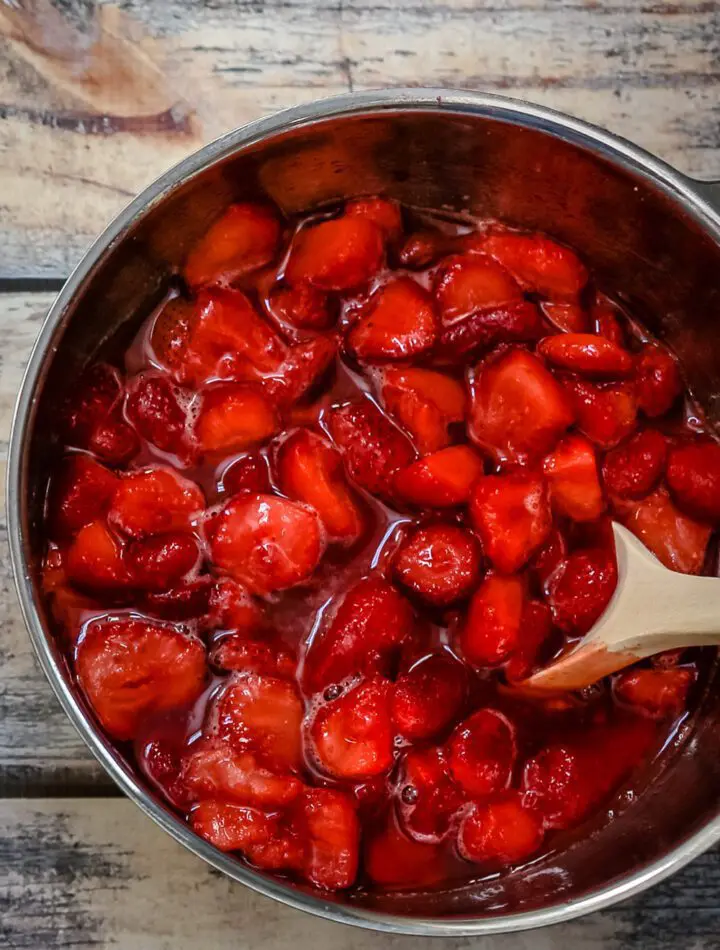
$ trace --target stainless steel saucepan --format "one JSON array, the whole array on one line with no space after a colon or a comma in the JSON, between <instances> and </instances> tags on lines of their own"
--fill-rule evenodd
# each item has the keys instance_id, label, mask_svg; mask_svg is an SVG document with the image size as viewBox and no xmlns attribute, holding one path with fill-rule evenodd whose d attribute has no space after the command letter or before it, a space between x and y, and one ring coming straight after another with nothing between
<instances>
[{"instance_id":1,"label":"stainless steel saucepan","mask_svg":"<svg viewBox=\"0 0 720 950\"><path fill-rule=\"evenodd\" d=\"M334 920L392 932L431 935L475 935L518 930L570 919L633 895L677 870L720 838L720 670L715 669L703 701L671 752L643 778L644 790L622 796L612 821L599 817L583 836L556 839L556 850L517 872L446 892L331 897L273 879L212 848L169 811L121 754L105 739L75 687L53 634L38 582L43 545L42 513L45 479L55 446L54 415L59 401L90 354L110 336L127 334L162 295L168 277L219 210L234 199L267 195L288 213L311 209L320 203L378 192L417 206L470 211L482 217L497 217L522 228L543 230L578 249L594 270L601 288L622 291L646 324L678 354L691 387L713 421L720 422L720 184L694 182L628 142L579 121L525 103L487 95L443 90L408 89L346 95L290 110L229 133L172 168L134 200L94 243L54 302L35 346L17 403L10 448L7 499L11 554L21 606L38 658L63 707L85 741L120 787L174 838L228 876L282 902Z\"/></svg>"}]
</instances>

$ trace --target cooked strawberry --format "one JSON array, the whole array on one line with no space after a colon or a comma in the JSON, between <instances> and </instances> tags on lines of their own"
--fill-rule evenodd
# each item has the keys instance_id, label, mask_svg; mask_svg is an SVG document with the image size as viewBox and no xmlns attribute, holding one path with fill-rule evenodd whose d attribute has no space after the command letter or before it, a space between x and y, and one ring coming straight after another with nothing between
<instances>
[{"instance_id":1,"label":"cooked strawberry","mask_svg":"<svg viewBox=\"0 0 720 950\"><path fill-rule=\"evenodd\" d=\"M333 326L337 317L337 310L328 294L307 283L299 283L293 286L277 286L271 290L268 301L270 312L280 323L297 329L326 330Z\"/></svg>"},{"instance_id":2,"label":"cooked strawberry","mask_svg":"<svg viewBox=\"0 0 720 950\"><path fill-rule=\"evenodd\" d=\"M205 650L201 642L170 625L146 620L124 618L93 620L88 624L76 650L75 667L79 682L104 729L115 739L123 740L132 739L149 716L187 705L197 698L205 685L206 669Z\"/></svg>"},{"instance_id":3,"label":"cooked strawberry","mask_svg":"<svg viewBox=\"0 0 720 950\"><path fill-rule=\"evenodd\" d=\"M256 808L225 801L208 800L199 802L192 810L189 817L190 825L194 832L222 851L239 851L247 853L255 846L262 845L272 840L276 836L278 825L278 816Z\"/></svg>"},{"instance_id":4,"label":"cooked strawberry","mask_svg":"<svg viewBox=\"0 0 720 950\"><path fill-rule=\"evenodd\" d=\"M134 586L148 590L163 591L174 585L196 567L200 558L197 541L191 534L179 532L173 532L137 540L128 545L125 557L125 562Z\"/></svg>"},{"instance_id":5,"label":"cooked strawberry","mask_svg":"<svg viewBox=\"0 0 720 950\"><path fill-rule=\"evenodd\" d=\"M530 600L524 605L517 645L504 667L505 675L508 681L513 682L520 680L530 675L538 661L542 649L552 634L552 621L550 609L544 602L537 600Z\"/></svg>"},{"instance_id":6,"label":"cooked strawberry","mask_svg":"<svg viewBox=\"0 0 720 950\"><path fill-rule=\"evenodd\" d=\"M498 570L504 573L514 573L528 561L532 555L545 541L552 527L552 519L545 485L542 478L531 474L513 473L506 475L494 475L482 476L474 483L470 500L470 514L472 523L480 538L484 552Z\"/></svg>"},{"instance_id":7,"label":"cooked strawberry","mask_svg":"<svg viewBox=\"0 0 720 950\"><path fill-rule=\"evenodd\" d=\"M393 569L395 576L402 584L424 600L436 606L445 606L468 595L475 586L479 576L481 556L479 548L472 534L459 526L450 524L432 524L416 530L405 539L393 558Z\"/></svg>"},{"instance_id":8,"label":"cooked strawberry","mask_svg":"<svg viewBox=\"0 0 720 950\"><path fill-rule=\"evenodd\" d=\"M175 296L164 301L154 316L150 338L150 343L154 360L163 367L181 378L185 375L181 367L186 353L192 325L195 317L195 303L183 297Z\"/></svg>"},{"instance_id":9,"label":"cooked strawberry","mask_svg":"<svg viewBox=\"0 0 720 950\"><path fill-rule=\"evenodd\" d=\"M483 472L483 460L473 449L466 445L459 445L445 448L419 459L403 468L396 474L394 482L396 494L404 500L420 507L452 507L466 503L471 495L472 487Z\"/></svg>"},{"instance_id":10,"label":"cooked strawberry","mask_svg":"<svg viewBox=\"0 0 720 950\"><path fill-rule=\"evenodd\" d=\"M401 889L427 887L440 882L445 877L444 852L440 845L412 840L398 828L392 817L384 827L366 842L364 858L364 869L373 882L386 888L396 887Z\"/></svg>"},{"instance_id":11,"label":"cooked strawberry","mask_svg":"<svg viewBox=\"0 0 720 950\"><path fill-rule=\"evenodd\" d=\"M114 494L109 513L109 520L126 534L137 538L185 528L200 514L205 504L202 492L195 483L178 475L170 469L149 468L125 474Z\"/></svg>"},{"instance_id":12,"label":"cooked strawberry","mask_svg":"<svg viewBox=\"0 0 720 950\"><path fill-rule=\"evenodd\" d=\"M654 726L646 720L637 718L631 721L623 721L610 727L598 727L570 741L548 745L527 761L523 775L523 803L542 817L546 829L565 829L577 824L614 789L645 756L654 738Z\"/></svg>"},{"instance_id":13,"label":"cooked strawberry","mask_svg":"<svg viewBox=\"0 0 720 950\"><path fill-rule=\"evenodd\" d=\"M178 388L164 375L149 373L144 373L130 381L126 407L127 416L139 434L147 441L162 451L171 453L186 461L191 452L187 432L187 414L180 401ZM186 391L183 395L186 401L189 395Z\"/></svg>"},{"instance_id":14,"label":"cooked strawberry","mask_svg":"<svg viewBox=\"0 0 720 950\"><path fill-rule=\"evenodd\" d=\"M634 383L637 405L646 415L653 418L665 414L673 405L683 389L682 379L675 359L668 350L658 344L648 343L643 346L636 360Z\"/></svg>"},{"instance_id":15,"label":"cooked strawberry","mask_svg":"<svg viewBox=\"0 0 720 950\"><path fill-rule=\"evenodd\" d=\"M571 397L580 430L593 442L600 447L606 449L612 448L632 433L636 426L636 402L629 386L622 384L599 386L588 381L568 377L562 381Z\"/></svg>"},{"instance_id":16,"label":"cooked strawberry","mask_svg":"<svg viewBox=\"0 0 720 950\"><path fill-rule=\"evenodd\" d=\"M503 864L518 863L538 851L544 836L543 823L537 813L523 807L522 796L516 792L509 792L485 804L479 804L463 819L458 832L458 848L463 857L477 863L493 862Z\"/></svg>"},{"instance_id":17,"label":"cooked strawberry","mask_svg":"<svg viewBox=\"0 0 720 950\"><path fill-rule=\"evenodd\" d=\"M567 555L567 545L564 537L557 527L553 527L547 541L534 557L530 565L538 580L540 587L544 588L550 577L565 559Z\"/></svg>"},{"instance_id":18,"label":"cooked strawberry","mask_svg":"<svg viewBox=\"0 0 720 950\"><path fill-rule=\"evenodd\" d=\"M467 401L465 390L460 381L431 369L409 368L388 368L381 373L381 394L385 407L410 435L421 454L431 453L447 446L450 441L448 426L464 421Z\"/></svg>"},{"instance_id":19,"label":"cooked strawberry","mask_svg":"<svg viewBox=\"0 0 720 950\"><path fill-rule=\"evenodd\" d=\"M659 719L678 715L685 707L688 692L695 678L692 670L685 668L673 669L633 669L624 671L614 680L613 689L615 697L627 705L637 708L653 718Z\"/></svg>"},{"instance_id":20,"label":"cooked strawberry","mask_svg":"<svg viewBox=\"0 0 720 950\"><path fill-rule=\"evenodd\" d=\"M469 663L480 668L500 664L518 645L525 597L523 583L520 578L513 576L508 577L490 574L484 580L470 602L466 620L460 634L460 646L462 654Z\"/></svg>"},{"instance_id":21,"label":"cooked strawberry","mask_svg":"<svg viewBox=\"0 0 720 950\"><path fill-rule=\"evenodd\" d=\"M664 472L667 449L667 440L663 434L653 429L645 429L634 434L628 440L606 454L603 464L603 479L607 490L614 496L625 499L639 499L647 495L656 487Z\"/></svg>"},{"instance_id":22,"label":"cooked strawberry","mask_svg":"<svg viewBox=\"0 0 720 950\"><path fill-rule=\"evenodd\" d=\"M453 782L443 750L437 747L430 747L420 750L409 751L405 757L397 783L398 797L398 809L404 828L412 838L422 842L437 843L447 836L459 811L465 803L464 794Z\"/></svg>"},{"instance_id":23,"label":"cooked strawberry","mask_svg":"<svg viewBox=\"0 0 720 950\"><path fill-rule=\"evenodd\" d=\"M186 811L190 803L187 792L180 778L186 737L183 723L177 724L166 719L154 722L147 735L141 735L136 739L135 748L139 763L143 772L171 803L175 807Z\"/></svg>"},{"instance_id":24,"label":"cooked strawberry","mask_svg":"<svg viewBox=\"0 0 720 950\"><path fill-rule=\"evenodd\" d=\"M123 382L118 370L102 362L93 364L83 372L72 389L72 393L61 408L60 419L62 436L72 445L88 449L94 430L106 420L110 413L121 401L123 390Z\"/></svg>"},{"instance_id":25,"label":"cooked strawberry","mask_svg":"<svg viewBox=\"0 0 720 950\"><path fill-rule=\"evenodd\" d=\"M308 579L321 559L325 548L324 532L314 510L292 501L270 495L257 494L236 496L227 503L220 514L210 545L211 558L218 567L246 586L252 593L265 594L294 586Z\"/></svg>"},{"instance_id":26,"label":"cooked strawberry","mask_svg":"<svg viewBox=\"0 0 720 950\"><path fill-rule=\"evenodd\" d=\"M317 788L306 788L299 803L302 813L302 826L307 842L307 848L304 865L305 876L315 886L330 890L346 888L352 885L357 874L359 856L360 828L354 804L346 794L336 790Z\"/></svg>"},{"instance_id":27,"label":"cooked strawberry","mask_svg":"<svg viewBox=\"0 0 720 950\"><path fill-rule=\"evenodd\" d=\"M53 536L61 539L70 538L86 525L103 517L107 510L118 482L116 475L89 456L81 454L72 454L65 458L56 474L52 478L48 506L48 518Z\"/></svg>"},{"instance_id":28,"label":"cooked strawberry","mask_svg":"<svg viewBox=\"0 0 720 950\"><path fill-rule=\"evenodd\" d=\"M267 462L264 456L258 453L248 453L232 461L222 472L219 488L228 496L244 493L269 493L271 489L270 477Z\"/></svg>"},{"instance_id":29,"label":"cooked strawberry","mask_svg":"<svg viewBox=\"0 0 720 950\"><path fill-rule=\"evenodd\" d=\"M66 569L68 578L75 585L88 591L117 591L130 586L130 578L123 559L121 546L109 530L105 522L98 520L84 526L76 535L67 551Z\"/></svg>"},{"instance_id":30,"label":"cooked strawberry","mask_svg":"<svg viewBox=\"0 0 720 950\"><path fill-rule=\"evenodd\" d=\"M574 301L589 279L587 271L574 252L542 235L527 235L507 232L490 235L483 242L484 251L502 265L527 289L560 301Z\"/></svg>"},{"instance_id":31,"label":"cooked strawberry","mask_svg":"<svg viewBox=\"0 0 720 950\"><path fill-rule=\"evenodd\" d=\"M712 529L709 525L697 521L682 513L673 503L666 490L661 487L634 505L624 519L625 524L667 568L683 573L696 574L702 570Z\"/></svg>"},{"instance_id":32,"label":"cooked strawberry","mask_svg":"<svg viewBox=\"0 0 720 950\"><path fill-rule=\"evenodd\" d=\"M329 539L351 545L365 530L365 517L358 497L349 487L344 474L341 456L326 439L306 429L298 429L282 442L276 457L276 466L280 490L289 497L308 504L316 510L325 528Z\"/></svg>"},{"instance_id":33,"label":"cooked strawberry","mask_svg":"<svg viewBox=\"0 0 720 950\"><path fill-rule=\"evenodd\" d=\"M400 676L394 686L391 702L391 712L393 724L398 733L411 742L431 738L444 729L456 718L464 703L466 688L466 677L462 665L448 655L440 654L429 656L413 666L410 671Z\"/></svg>"},{"instance_id":34,"label":"cooked strawberry","mask_svg":"<svg viewBox=\"0 0 720 950\"><path fill-rule=\"evenodd\" d=\"M137 455L140 449L140 441L134 429L123 419L121 410L119 406L109 412L111 413L95 427L86 447L106 463L118 465L126 463Z\"/></svg>"},{"instance_id":35,"label":"cooked strawberry","mask_svg":"<svg viewBox=\"0 0 720 950\"><path fill-rule=\"evenodd\" d=\"M568 435L559 442L553 452L546 456L543 465L543 472L548 482L552 506L559 513L579 522L595 520L603 513L605 504L599 477L595 449L587 439L578 435Z\"/></svg>"},{"instance_id":36,"label":"cooked strawberry","mask_svg":"<svg viewBox=\"0 0 720 950\"><path fill-rule=\"evenodd\" d=\"M387 283L374 293L364 311L347 336L347 344L350 350L359 360L371 361L399 360L408 359L430 350L436 341L439 327L431 296L420 285L410 278L401 277Z\"/></svg>"},{"instance_id":37,"label":"cooked strawberry","mask_svg":"<svg viewBox=\"0 0 720 950\"><path fill-rule=\"evenodd\" d=\"M245 202L230 205L193 247L186 261L183 273L188 286L195 287L212 283L228 283L269 263L274 256L280 239L281 227L275 212L266 206Z\"/></svg>"},{"instance_id":38,"label":"cooked strawberry","mask_svg":"<svg viewBox=\"0 0 720 950\"><path fill-rule=\"evenodd\" d=\"M506 303L522 299L522 293L517 283L504 268L489 257L481 254L452 255L442 262L434 278L434 291L442 322L448 324L483 309L494 308Z\"/></svg>"},{"instance_id":39,"label":"cooked strawberry","mask_svg":"<svg viewBox=\"0 0 720 950\"><path fill-rule=\"evenodd\" d=\"M440 359L445 362L461 364L496 345L503 343L530 342L541 338L547 331L541 320L537 306L531 302L523 299L505 304L479 310L444 327L441 331L437 349Z\"/></svg>"},{"instance_id":40,"label":"cooked strawberry","mask_svg":"<svg viewBox=\"0 0 720 950\"><path fill-rule=\"evenodd\" d=\"M200 449L207 453L229 453L243 450L266 441L276 431L278 423L276 412L267 398L251 385L230 383L210 387L203 393L200 411L195 424L194 434Z\"/></svg>"},{"instance_id":41,"label":"cooked strawberry","mask_svg":"<svg viewBox=\"0 0 720 950\"><path fill-rule=\"evenodd\" d=\"M213 581L209 597L207 622L209 627L216 629L234 630L247 634L256 633L264 629L264 620L261 608L251 596L247 589L229 576Z\"/></svg>"},{"instance_id":42,"label":"cooked strawberry","mask_svg":"<svg viewBox=\"0 0 720 950\"><path fill-rule=\"evenodd\" d=\"M624 377L630 374L633 368L633 361L630 353L610 340L599 335L587 333L564 333L544 338L538 345L538 351L553 365L563 369L601 379L610 379Z\"/></svg>"},{"instance_id":43,"label":"cooked strawberry","mask_svg":"<svg viewBox=\"0 0 720 950\"><path fill-rule=\"evenodd\" d=\"M604 612L614 592L617 581L617 571L614 555L601 547L572 553L548 580L547 599L551 609L555 625L564 632L577 637L587 633Z\"/></svg>"},{"instance_id":44,"label":"cooked strawberry","mask_svg":"<svg viewBox=\"0 0 720 950\"><path fill-rule=\"evenodd\" d=\"M703 439L698 441L679 445L671 449L668 456L666 480L669 488L675 502L683 511L695 518L712 522L720 522L720 444L710 439Z\"/></svg>"},{"instance_id":45,"label":"cooked strawberry","mask_svg":"<svg viewBox=\"0 0 720 950\"><path fill-rule=\"evenodd\" d=\"M393 737L389 709L389 693L391 684L386 680L376 677L363 682L338 698L327 703L318 710L310 729L314 752L320 767L330 775L339 778L361 779L386 772L393 764Z\"/></svg>"},{"instance_id":46,"label":"cooked strawberry","mask_svg":"<svg viewBox=\"0 0 720 950\"><path fill-rule=\"evenodd\" d=\"M582 306L575 302L569 303L562 303L546 301L540 304L540 308L544 316L559 330L565 333L586 333L590 328L590 318Z\"/></svg>"},{"instance_id":47,"label":"cooked strawberry","mask_svg":"<svg viewBox=\"0 0 720 950\"><path fill-rule=\"evenodd\" d=\"M303 228L295 235L284 277L291 283L306 282L323 290L332 291L350 290L367 284L380 268L383 257L383 233L377 225L365 217L354 215L340 217Z\"/></svg>"},{"instance_id":48,"label":"cooked strawberry","mask_svg":"<svg viewBox=\"0 0 720 950\"><path fill-rule=\"evenodd\" d=\"M504 789L509 785L516 755L515 729L508 719L495 709L483 708L458 725L450 738L448 745L448 764L453 777L469 796L475 797L486 795Z\"/></svg>"},{"instance_id":49,"label":"cooked strawberry","mask_svg":"<svg viewBox=\"0 0 720 950\"><path fill-rule=\"evenodd\" d=\"M322 629L315 634L305 658L303 677L303 686L308 693L318 692L330 684L336 684L353 675L369 675L390 670L400 648L413 634L414 619L412 609L406 600L386 581L378 575L372 575L363 579L339 599L339 604Z\"/></svg>"},{"instance_id":50,"label":"cooked strawberry","mask_svg":"<svg viewBox=\"0 0 720 950\"><path fill-rule=\"evenodd\" d=\"M345 216L360 217L372 222L382 231L387 240L395 240L402 235L402 215L399 204L391 199L379 197L369 198L359 198L347 202L345 206Z\"/></svg>"},{"instance_id":51,"label":"cooked strawberry","mask_svg":"<svg viewBox=\"0 0 720 950\"><path fill-rule=\"evenodd\" d=\"M400 468L410 463L416 455L411 444L403 433L389 422L368 398L359 402L346 404L330 411L328 418L328 423L330 435L343 456L348 473L359 485L372 493L388 498L393 496L393 475Z\"/></svg>"},{"instance_id":52,"label":"cooked strawberry","mask_svg":"<svg viewBox=\"0 0 720 950\"><path fill-rule=\"evenodd\" d=\"M510 349L480 365L477 369L473 388L469 427L469 435L480 446L494 453L497 458L521 462L541 456L551 449L560 436L575 420L570 400L564 390L536 356L520 349Z\"/></svg>"},{"instance_id":53,"label":"cooked strawberry","mask_svg":"<svg viewBox=\"0 0 720 950\"><path fill-rule=\"evenodd\" d=\"M277 638L266 636L263 640L249 638L247 634L231 633L220 636L211 646L209 660L213 667L226 672L249 672L290 679L294 678L296 671L296 661L289 649Z\"/></svg>"},{"instance_id":54,"label":"cooked strawberry","mask_svg":"<svg viewBox=\"0 0 720 950\"><path fill-rule=\"evenodd\" d=\"M401 266L415 270L421 270L425 268L440 256L444 251L448 243L444 235L437 231L428 231L422 230L410 234L401 246L398 252L398 259Z\"/></svg>"},{"instance_id":55,"label":"cooked strawberry","mask_svg":"<svg viewBox=\"0 0 720 950\"><path fill-rule=\"evenodd\" d=\"M218 739L204 739L192 743L184 760L181 775L181 780L193 800L222 799L263 807L284 806L297 798L303 787L300 780L290 775L278 775L261 766L252 753L235 751L228 742Z\"/></svg>"},{"instance_id":56,"label":"cooked strawberry","mask_svg":"<svg viewBox=\"0 0 720 950\"><path fill-rule=\"evenodd\" d=\"M621 321L621 311L603 294L597 293L591 309L591 315L597 334L624 348L626 344L626 337Z\"/></svg>"},{"instance_id":57,"label":"cooked strawberry","mask_svg":"<svg viewBox=\"0 0 720 950\"><path fill-rule=\"evenodd\" d=\"M261 765L277 772L295 772L299 770L302 759L300 731L304 712L303 703L293 682L273 676L252 672L241 672L233 675L216 698L212 715L212 730L222 738L227 739L237 752L253 752Z\"/></svg>"},{"instance_id":58,"label":"cooked strawberry","mask_svg":"<svg viewBox=\"0 0 720 950\"><path fill-rule=\"evenodd\" d=\"M143 600L144 607L149 613L167 620L178 621L200 618L207 614L212 586L212 579L208 576L201 576L195 580L187 581L176 587L160 592L147 592Z\"/></svg>"}]
</instances>

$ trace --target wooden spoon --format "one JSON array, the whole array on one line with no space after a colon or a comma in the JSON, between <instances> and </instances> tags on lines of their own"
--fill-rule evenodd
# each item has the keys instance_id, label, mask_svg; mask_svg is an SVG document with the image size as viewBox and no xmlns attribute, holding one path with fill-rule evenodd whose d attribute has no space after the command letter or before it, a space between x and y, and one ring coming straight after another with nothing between
<instances>
[{"instance_id":1,"label":"wooden spoon","mask_svg":"<svg viewBox=\"0 0 720 950\"><path fill-rule=\"evenodd\" d=\"M630 531L613 522L617 558L618 578L617 587L607 608L596 624L573 649L517 685L529 691L563 691L580 689L643 658L663 651L694 646L720 645L720 578L681 574L665 568Z\"/></svg>"}]
</instances>

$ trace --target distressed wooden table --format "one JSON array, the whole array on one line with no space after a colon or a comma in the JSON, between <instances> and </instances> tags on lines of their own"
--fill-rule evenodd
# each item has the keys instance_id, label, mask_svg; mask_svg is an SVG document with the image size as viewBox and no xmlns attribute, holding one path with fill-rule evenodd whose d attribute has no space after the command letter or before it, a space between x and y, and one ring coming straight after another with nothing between
<instances>
[{"instance_id":1,"label":"distressed wooden table","mask_svg":"<svg viewBox=\"0 0 720 950\"><path fill-rule=\"evenodd\" d=\"M165 168L216 135L261 114L317 96L384 85L429 84L498 91L553 106L624 134L695 176L720 178L720 3L691 0L573 0L202 0L125 0L119 5L82 0L0 0L0 436L5 453L12 406L26 358L53 295L90 240L128 199ZM183 850L119 795L68 724L34 662L13 591L6 549L2 546L0 581L0 948L118 948L122 950L277 947L409 948L418 941L364 933L310 918L277 905L217 875ZM642 897L586 919L531 934L472 941L473 946L543 950L720 948L720 852L714 851ZM445 950L470 946L471 940L433 940Z\"/></svg>"}]
</instances>

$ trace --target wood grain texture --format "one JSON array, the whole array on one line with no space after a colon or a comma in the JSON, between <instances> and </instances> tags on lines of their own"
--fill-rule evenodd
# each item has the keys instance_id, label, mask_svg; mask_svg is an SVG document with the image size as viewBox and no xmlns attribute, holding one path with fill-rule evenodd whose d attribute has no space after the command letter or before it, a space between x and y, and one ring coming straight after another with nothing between
<instances>
[{"instance_id":1,"label":"wood grain texture","mask_svg":"<svg viewBox=\"0 0 720 950\"><path fill-rule=\"evenodd\" d=\"M414 0L220 0L196 5L183 0L126 0L120 8L87 0L32 0L31 15L0 15L0 238L3 248L0 275L65 275L92 238L134 193L173 163L221 132L284 106L343 91L406 84L484 89L529 99L575 114L628 136L689 173L704 177L720 176L720 4L715 2L558 2L554 0L442 0L428 4Z\"/></svg>"},{"instance_id":2,"label":"wood grain texture","mask_svg":"<svg viewBox=\"0 0 720 950\"><path fill-rule=\"evenodd\" d=\"M410 950L418 945L417 938L373 934L312 918L266 899L212 871L157 828L130 801L65 800L0 801L0 947L18 950L52 950L69 947L123 950L251 950L285 950L289 945L320 950ZM548 929L521 934L479 939L428 939L421 946L441 950L625 950L632 947L655 950L672 946L674 950L711 950L719 945L720 913L716 898L720 884L720 853L716 851L702 857L669 882L640 897L608 911Z\"/></svg>"}]
</instances>

